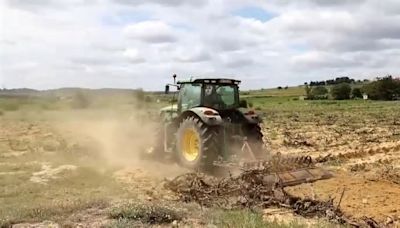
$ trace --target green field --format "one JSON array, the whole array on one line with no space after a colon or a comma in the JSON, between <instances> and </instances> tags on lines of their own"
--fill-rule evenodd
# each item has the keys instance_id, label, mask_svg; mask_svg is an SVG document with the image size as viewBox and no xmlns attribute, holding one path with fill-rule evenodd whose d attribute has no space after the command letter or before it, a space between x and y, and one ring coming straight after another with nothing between
<instances>
[{"instance_id":1,"label":"green field","mask_svg":"<svg viewBox=\"0 0 400 228\"><path fill-rule=\"evenodd\" d=\"M243 91L242 93L243 97L248 97L261 96L261 97L265 96L292 97L296 97L303 96L305 95L305 91L304 86L298 86L294 87L289 87L286 89L282 88L282 89L273 88L275 89L265 89L259 90Z\"/></svg>"}]
</instances>

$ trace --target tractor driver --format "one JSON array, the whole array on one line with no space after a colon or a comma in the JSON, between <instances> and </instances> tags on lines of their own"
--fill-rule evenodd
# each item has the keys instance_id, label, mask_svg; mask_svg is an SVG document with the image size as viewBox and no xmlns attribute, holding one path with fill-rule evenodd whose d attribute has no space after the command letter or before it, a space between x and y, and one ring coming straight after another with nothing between
<instances>
[{"instance_id":1,"label":"tractor driver","mask_svg":"<svg viewBox=\"0 0 400 228\"><path fill-rule=\"evenodd\" d=\"M220 94L216 91L216 86L212 85L205 85L205 88L204 105L211 108L217 109L222 105L224 104Z\"/></svg>"}]
</instances>

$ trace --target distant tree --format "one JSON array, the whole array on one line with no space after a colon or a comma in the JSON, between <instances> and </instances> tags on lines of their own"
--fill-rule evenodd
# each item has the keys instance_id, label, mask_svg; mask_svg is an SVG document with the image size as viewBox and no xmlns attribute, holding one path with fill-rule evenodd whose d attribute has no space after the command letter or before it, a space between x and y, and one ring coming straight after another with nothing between
<instances>
[{"instance_id":1,"label":"distant tree","mask_svg":"<svg viewBox=\"0 0 400 228\"><path fill-rule=\"evenodd\" d=\"M391 100L398 99L400 96L400 80L398 79L393 79L391 75L381 78L377 78L377 80L369 83L365 85L362 87L362 91L366 93L370 99L377 100Z\"/></svg>"},{"instance_id":2,"label":"distant tree","mask_svg":"<svg viewBox=\"0 0 400 228\"><path fill-rule=\"evenodd\" d=\"M280 86L278 86L277 89L280 90L283 88Z\"/></svg>"},{"instance_id":3,"label":"distant tree","mask_svg":"<svg viewBox=\"0 0 400 228\"><path fill-rule=\"evenodd\" d=\"M288 86L285 86L284 89L287 90L288 88Z\"/></svg>"},{"instance_id":4,"label":"distant tree","mask_svg":"<svg viewBox=\"0 0 400 228\"><path fill-rule=\"evenodd\" d=\"M333 85L344 83L350 83L350 84L355 82L355 79L352 79L346 76L344 77L336 77L335 79L331 79L324 81L311 81L309 84L310 86Z\"/></svg>"},{"instance_id":5,"label":"distant tree","mask_svg":"<svg viewBox=\"0 0 400 228\"><path fill-rule=\"evenodd\" d=\"M350 97L351 91L351 87L349 83L345 83L345 82L340 84L334 85L331 89L331 96L336 100L340 100L349 99Z\"/></svg>"},{"instance_id":6,"label":"distant tree","mask_svg":"<svg viewBox=\"0 0 400 228\"><path fill-rule=\"evenodd\" d=\"M314 81L316 82L312 81L311 81L309 85L312 86L321 86L322 84L322 86L326 84L326 82L324 81Z\"/></svg>"},{"instance_id":7,"label":"distant tree","mask_svg":"<svg viewBox=\"0 0 400 228\"><path fill-rule=\"evenodd\" d=\"M348 83L354 83L355 80L354 79L350 79L350 78L346 76L347 77L339 77L335 78L335 84Z\"/></svg>"},{"instance_id":8,"label":"distant tree","mask_svg":"<svg viewBox=\"0 0 400 228\"><path fill-rule=\"evenodd\" d=\"M353 88L352 91L352 98L362 98L363 96L360 88Z\"/></svg>"},{"instance_id":9,"label":"distant tree","mask_svg":"<svg viewBox=\"0 0 400 228\"><path fill-rule=\"evenodd\" d=\"M318 87L314 87L311 92L313 92L311 93L315 96L325 95L329 92L328 91L325 86L316 86Z\"/></svg>"},{"instance_id":10,"label":"distant tree","mask_svg":"<svg viewBox=\"0 0 400 228\"><path fill-rule=\"evenodd\" d=\"M310 89L309 94L307 97L309 99L327 99L328 90L327 90L325 86L317 86Z\"/></svg>"},{"instance_id":11,"label":"distant tree","mask_svg":"<svg viewBox=\"0 0 400 228\"><path fill-rule=\"evenodd\" d=\"M332 80L327 80L326 83L327 85L331 85L335 84L335 80L331 79Z\"/></svg>"},{"instance_id":12,"label":"distant tree","mask_svg":"<svg viewBox=\"0 0 400 228\"><path fill-rule=\"evenodd\" d=\"M311 99L311 87L306 84L305 86L305 90L307 99Z\"/></svg>"}]
</instances>

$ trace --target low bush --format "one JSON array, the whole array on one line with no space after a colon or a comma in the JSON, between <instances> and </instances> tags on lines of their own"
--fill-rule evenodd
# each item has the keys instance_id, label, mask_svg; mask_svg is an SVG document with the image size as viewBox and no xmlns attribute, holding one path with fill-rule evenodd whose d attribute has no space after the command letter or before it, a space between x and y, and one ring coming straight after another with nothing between
<instances>
[{"instance_id":1,"label":"low bush","mask_svg":"<svg viewBox=\"0 0 400 228\"><path fill-rule=\"evenodd\" d=\"M331 95L333 99L337 100L341 100L350 99L351 89L351 88L350 84L346 83L343 83L335 85L331 88Z\"/></svg>"}]
</instances>

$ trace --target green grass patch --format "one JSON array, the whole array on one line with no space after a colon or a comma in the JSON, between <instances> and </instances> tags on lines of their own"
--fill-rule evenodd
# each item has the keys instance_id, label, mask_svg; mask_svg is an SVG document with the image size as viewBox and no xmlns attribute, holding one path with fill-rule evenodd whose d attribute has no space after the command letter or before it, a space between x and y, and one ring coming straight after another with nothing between
<instances>
[{"instance_id":1,"label":"green grass patch","mask_svg":"<svg viewBox=\"0 0 400 228\"><path fill-rule=\"evenodd\" d=\"M206 223L214 225L217 227L232 227L245 228L249 227L254 228L263 228L267 227L274 228L295 228L318 227L322 228L329 227L345 227L344 225L336 224L331 223L325 220L318 219L311 221L292 219L289 218L290 221L266 221L263 217L261 211L254 211L245 209L243 210L228 210L217 209L209 211Z\"/></svg>"},{"instance_id":2,"label":"green grass patch","mask_svg":"<svg viewBox=\"0 0 400 228\"><path fill-rule=\"evenodd\" d=\"M286 88L288 89L281 88L283 89L274 88L257 90L245 91L244 91L240 93L244 96L269 96L286 97L290 97L297 96L295 97L304 96L305 94L305 90L304 86L295 86L291 87Z\"/></svg>"},{"instance_id":3,"label":"green grass patch","mask_svg":"<svg viewBox=\"0 0 400 228\"><path fill-rule=\"evenodd\" d=\"M134 221L139 222L145 224L160 224L171 223L174 221L181 221L184 217L184 212L176 208L160 203L153 203L149 202L145 203L137 202L139 203L131 203L112 208L109 213L109 218L114 219L120 222L125 223L130 221Z\"/></svg>"},{"instance_id":4,"label":"green grass patch","mask_svg":"<svg viewBox=\"0 0 400 228\"><path fill-rule=\"evenodd\" d=\"M256 228L268 227L281 228L300 228L307 227L306 225L295 222L291 222L287 224L280 223L275 221L269 222L264 221L262 214L260 212L247 210L232 210L234 211L226 210L217 210L210 213L209 222L214 225L218 227L236 227L245 228L249 227Z\"/></svg>"}]
</instances>

